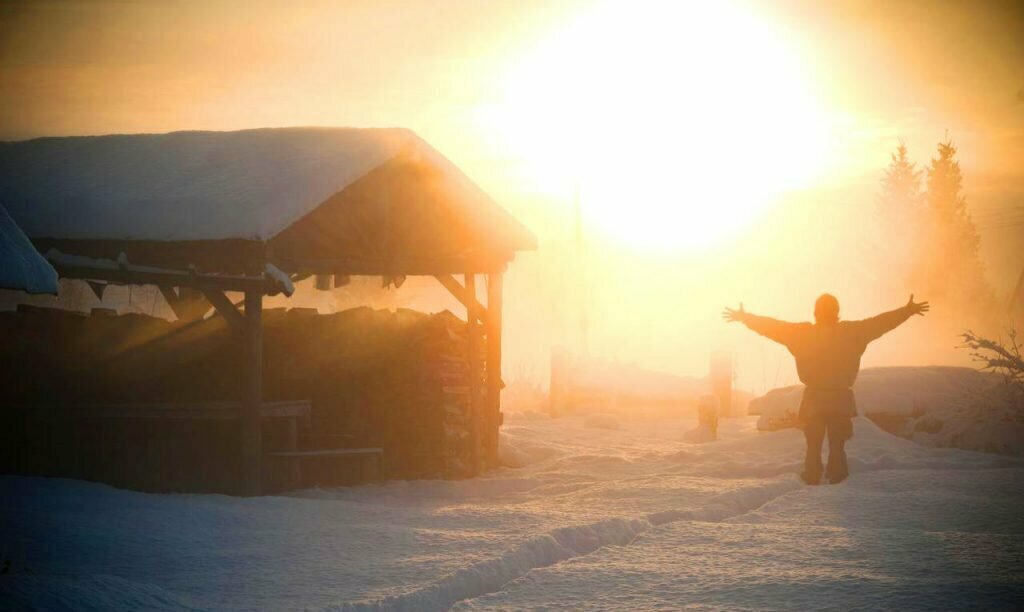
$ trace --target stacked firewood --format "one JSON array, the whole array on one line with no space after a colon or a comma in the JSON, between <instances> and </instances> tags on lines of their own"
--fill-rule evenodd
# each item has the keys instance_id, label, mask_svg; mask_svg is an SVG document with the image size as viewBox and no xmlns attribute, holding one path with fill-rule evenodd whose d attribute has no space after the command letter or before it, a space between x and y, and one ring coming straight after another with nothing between
<instances>
[{"instance_id":1,"label":"stacked firewood","mask_svg":"<svg viewBox=\"0 0 1024 612\"><path fill-rule=\"evenodd\" d=\"M470 375L465 323L447 311L430 316L408 310L389 311L358 308L331 315L318 315L300 310L269 311L264 323L265 396L269 399L312 399L313 411L311 434L302 442L307 449L343 446L378 447L385 448L385 471L392 476L406 478L462 477L474 474L474 445L477 438L469 401ZM475 376L482 381L483 357Z\"/></svg>"},{"instance_id":2,"label":"stacked firewood","mask_svg":"<svg viewBox=\"0 0 1024 612\"><path fill-rule=\"evenodd\" d=\"M406 310L388 311L362 307L322 316L308 309L270 309L263 316L263 400L312 400L311 428L299 436L301 450L353 447L383 447L385 476L396 478L457 478L475 474L481 423L470 409L470 393L483 388L484 351L480 345L475 372L470 372L466 323L447 311L432 315ZM171 322L142 315L88 316L62 311L29 308L17 313L0 313L0 361L11 366L3 369L0 404L25 404L238 401L246 372L242 341L219 315L196 322Z\"/></svg>"}]
</instances>

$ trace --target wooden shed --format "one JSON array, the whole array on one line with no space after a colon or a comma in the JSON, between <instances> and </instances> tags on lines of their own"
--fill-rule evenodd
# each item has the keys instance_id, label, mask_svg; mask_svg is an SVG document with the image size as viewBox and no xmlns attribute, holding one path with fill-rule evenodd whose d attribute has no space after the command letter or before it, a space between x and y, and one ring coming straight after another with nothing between
<instances>
[{"instance_id":1,"label":"wooden shed","mask_svg":"<svg viewBox=\"0 0 1024 612\"><path fill-rule=\"evenodd\" d=\"M482 322L486 344L486 388L472 390L471 396L491 423L500 423L502 275L517 251L536 248L535 237L444 157L411 131L400 129L284 128L220 132L178 132L169 134L50 138L0 144L0 202L62 277L109 283L157 285L180 320L201 317L212 307L236 328L246 356L241 415L245 493L259 494L261 477L262 338L261 314L264 295L292 294L295 281L314 275L433 276L465 306L468 322ZM481 445L481 462L494 463L497 453L497 428ZM477 299L477 278L486 277L486 305ZM224 292L244 292L244 300L234 305Z\"/></svg>"}]
</instances>

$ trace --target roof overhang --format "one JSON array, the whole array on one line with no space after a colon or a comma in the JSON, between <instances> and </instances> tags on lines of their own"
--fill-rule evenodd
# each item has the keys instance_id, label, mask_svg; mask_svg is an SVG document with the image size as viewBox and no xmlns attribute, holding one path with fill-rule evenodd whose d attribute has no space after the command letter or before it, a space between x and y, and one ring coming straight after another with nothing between
<instances>
[{"instance_id":1,"label":"roof overhang","mask_svg":"<svg viewBox=\"0 0 1024 612\"><path fill-rule=\"evenodd\" d=\"M292 276L316 273L391 275L486 273L507 265L517 251L537 248L534 236L437 151L408 130L374 130L327 128L289 128L232 132L186 132L152 135L56 138L0 144L0 198L9 200L11 213L38 248L115 262L124 254L133 265L179 271L193 268L206 274L260 275L269 264Z\"/></svg>"}]
</instances>

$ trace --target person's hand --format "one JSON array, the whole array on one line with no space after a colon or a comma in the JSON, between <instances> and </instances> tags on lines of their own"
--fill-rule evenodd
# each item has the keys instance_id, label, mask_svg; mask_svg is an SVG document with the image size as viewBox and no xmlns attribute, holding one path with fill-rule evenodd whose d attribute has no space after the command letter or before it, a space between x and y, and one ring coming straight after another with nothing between
<instances>
[{"instance_id":1,"label":"person's hand","mask_svg":"<svg viewBox=\"0 0 1024 612\"><path fill-rule=\"evenodd\" d=\"M722 317L726 322L744 322L747 316L747 314L741 301L738 309L732 309L727 307L723 310Z\"/></svg>"},{"instance_id":2,"label":"person's hand","mask_svg":"<svg viewBox=\"0 0 1024 612\"><path fill-rule=\"evenodd\" d=\"M912 317L914 315L924 316L924 314L930 310L930 304L926 301L915 303L913 294L912 293L905 307L910 311Z\"/></svg>"}]
</instances>

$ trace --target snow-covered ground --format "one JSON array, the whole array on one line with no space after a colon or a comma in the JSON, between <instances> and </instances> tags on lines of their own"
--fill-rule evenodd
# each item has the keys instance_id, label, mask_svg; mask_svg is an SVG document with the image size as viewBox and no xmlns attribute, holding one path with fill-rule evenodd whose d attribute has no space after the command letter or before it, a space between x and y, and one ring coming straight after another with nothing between
<instances>
[{"instance_id":1,"label":"snow-covered ground","mask_svg":"<svg viewBox=\"0 0 1024 612\"><path fill-rule=\"evenodd\" d=\"M11 559L13 574L0 577L0 607L89 610L276 609L638 609L693 607L714 609L1015 608L1024 598L1024 460L952 449L927 448L883 432L861 417L850 448L852 477L839 486L806 487L796 477L803 449L799 431L757 432L754 418L721 421L719 442L687 446L681 438L696 422L682 419L627 422L610 417L509 418L503 432L503 457L513 465L480 479L457 482L400 482L344 489L303 491L290 496L246 499L209 495L150 495L70 480L0 477L0 557Z\"/></svg>"}]
</instances>

